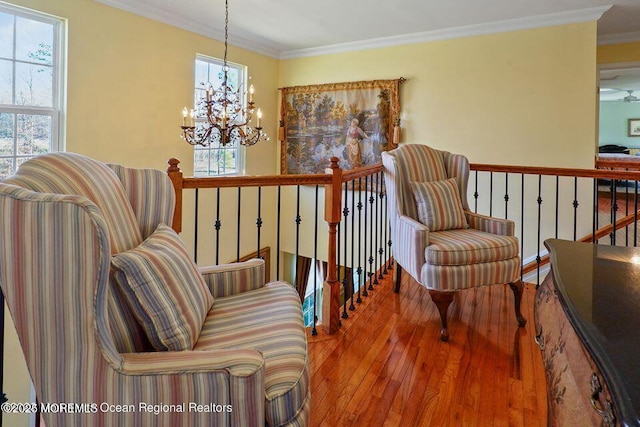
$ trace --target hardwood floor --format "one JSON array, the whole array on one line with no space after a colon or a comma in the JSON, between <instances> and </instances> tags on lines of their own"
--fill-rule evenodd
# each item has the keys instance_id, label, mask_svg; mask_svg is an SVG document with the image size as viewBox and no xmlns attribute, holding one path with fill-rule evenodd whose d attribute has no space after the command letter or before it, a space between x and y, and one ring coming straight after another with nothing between
<instances>
[{"instance_id":1,"label":"hardwood floor","mask_svg":"<svg viewBox=\"0 0 640 427\"><path fill-rule=\"evenodd\" d=\"M427 290L404 274L399 294L392 292L391 272L363 302L349 319L344 319L340 332L332 336L326 335L308 336L312 376L311 426L546 426L546 401L544 372L540 352L534 341L533 300L536 291L533 285L526 285L522 303L522 312L528 321L524 328L518 328L513 308L513 294L507 285L458 292L449 311L449 343L439 341L440 320L435 305L431 302Z\"/></svg>"}]
</instances>

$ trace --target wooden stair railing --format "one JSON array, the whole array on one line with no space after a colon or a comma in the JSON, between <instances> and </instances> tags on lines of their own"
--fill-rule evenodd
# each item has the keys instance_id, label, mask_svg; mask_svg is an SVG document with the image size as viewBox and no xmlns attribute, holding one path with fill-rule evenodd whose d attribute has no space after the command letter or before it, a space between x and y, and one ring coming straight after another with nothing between
<instances>
[{"instance_id":1,"label":"wooden stair railing","mask_svg":"<svg viewBox=\"0 0 640 427\"><path fill-rule=\"evenodd\" d=\"M341 169L338 164L339 159L334 156L325 174L274 175L256 176L200 177L185 177L179 167L180 160L173 158L168 160L169 166L167 170L168 175L173 184L176 197L176 206L172 226L176 233L182 231L182 194L184 189L193 189L241 187L257 187L280 186L315 185L325 186L325 197L324 218L329 227L327 262L327 275L323 284L323 305L322 310L323 318L322 327L328 333L334 333L338 331L340 326L340 302L341 286L337 276L337 227L341 220L341 212L343 200L343 183L378 173L383 169L381 163L348 171Z\"/></svg>"}]
</instances>

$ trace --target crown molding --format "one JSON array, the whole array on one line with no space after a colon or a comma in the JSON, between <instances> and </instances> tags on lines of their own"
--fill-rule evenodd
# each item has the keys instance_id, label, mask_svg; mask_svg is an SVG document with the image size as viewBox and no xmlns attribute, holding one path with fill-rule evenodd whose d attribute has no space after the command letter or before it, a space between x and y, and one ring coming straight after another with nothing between
<instances>
[{"instance_id":1,"label":"crown molding","mask_svg":"<svg viewBox=\"0 0 640 427\"><path fill-rule=\"evenodd\" d=\"M571 11L520 18L449 28L445 29L378 38L313 48L287 51L281 53L280 59L287 59L353 51L442 40L522 30L593 21L597 21L606 11L610 9L611 5L602 6L575 10Z\"/></svg>"},{"instance_id":2,"label":"crown molding","mask_svg":"<svg viewBox=\"0 0 640 427\"><path fill-rule=\"evenodd\" d=\"M391 36L304 49L285 51L280 52L272 47L249 39L232 36L229 41L235 46L277 59L288 59L394 46L482 35L591 21L597 21L612 5L608 5L556 13L449 28L445 29ZM99 3L135 14L220 41L224 41L224 31L216 30L207 25L189 20L172 14L149 4L133 3L127 0L93 0ZM619 43L640 40L640 32L636 33L628 33L617 36L603 36L599 38L599 44L608 44L607 40L615 40L608 43Z\"/></svg>"},{"instance_id":3,"label":"crown molding","mask_svg":"<svg viewBox=\"0 0 640 427\"><path fill-rule=\"evenodd\" d=\"M223 42L224 42L224 32L220 30L215 30L209 26L176 16L156 7L146 4L132 4L126 0L93 0L99 3L119 9L157 21L191 32ZM230 36L229 40L234 46L242 48L267 56L278 59L280 55L280 52L266 45L240 37Z\"/></svg>"},{"instance_id":4,"label":"crown molding","mask_svg":"<svg viewBox=\"0 0 640 427\"><path fill-rule=\"evenodd\" d=\"M598 45L605 45L627 43L636 42L640 41L640 31L636 32L631 32L618 34L604 35L598 37Z\"/></svg>"}]
</instances>

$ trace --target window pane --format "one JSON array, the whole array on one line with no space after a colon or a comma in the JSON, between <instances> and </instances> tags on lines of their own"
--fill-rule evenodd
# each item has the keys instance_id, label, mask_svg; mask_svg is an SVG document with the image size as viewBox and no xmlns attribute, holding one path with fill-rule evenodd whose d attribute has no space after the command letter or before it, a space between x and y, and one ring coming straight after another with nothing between
<instances>
[{"instance_id":1,"label":"window pane","mask_svg":"<svg viewBox=\"0 0 640 427\"><path fill-rule=\"evenodd\" d=\"M16 59L21 60L46 64L52 64L52 52L54 29L53 25L20 17L16 17Z\"/></svg>"},{"instance_id":2,"label":"window pane","mask_svg":"<svg viewBox=\"0 0 640 427\"><path fill-rule=\"evenodd\" d=\"M20 63L16 63L16 97L15 104L20 105L51 107L53 95L53 68L51 67Z\"/></svg>"},{"instance_id":3,"label":"window pane","mask_svg":"<svg viewBox=\"0 0 640 427\"><path fill-rule=\"evenodd\" d=\"M0 179L3 179L13 174L13 159L10 159L0 158Z\"/></svg>"},{"instance_id":4,"label":"window pane","mask_svg":"<svg viewBox=\"0 0 640 427\"><path fill-rule=\"evenodd\" d=\"M208 80L208 63L200 60L196 60L195 71L195 84L196 88L206 88Z\"/></svg>"},{"instance_id":5,"label":"window pane","mask_svg":"<svg viewBox=\"0 0 640 427\"><path fill-rule=\"evenodd\" d=\"M238 146L229 146L225 147L213 142L209 147L199 147L194 150L194 174L202 176L228 175L239 173ZM223 61L216 59L211 59L202 57L195 60L195 81L194 102L196 106L205 94L204 88L210 83L216 90L220 87L223 77ZM228 85L232 88L246 93L246 88L240 86L244 81L244 67L235 65L229 65L228 74ZM198 119L195 123L204 123L203 119Z\"/></svg>"},{"instance_id":6,"label":"window pane","mask_svg":"<svg viewBox=\"0 0 640 427\"><path fill-rule=\"evenodd\" d=\"M14 153L14 119L15 115L11 113L0 113L0 156L13 155Z\"/></svg>"},{"instance_id":7,"label":"window pane","mask_svg":"<svg viewBox=\"0 0 640 427\"><path fill-rule=\"evenodd\" d=\"M2 13L0 11L0 57L5 58L13 58L13 16L8 14Z\"/></svg>"},{"instance_id":8,"label":"window pane","mask_svg":"<svg viewBox=\"0 0 640 427\"><path fill-rule=\"evenodd\" d=\"M12 95L13 82L12 67L12 61L6 60L0 60L0 104L13 104Z\"/></svg>"},{"instance_id":9,"label":"window pane","mask_svg":"<svg viewBox=\"0 0 640 427\"><path fill-rule=\"evenodd\" d=\"M43 115L30 115L18 114L17 117L17 155L34 155L49 152L51 144L51 117Z\"/></svg>"},{"instance_id":10,"label":"window pane","mask_svg":"<svg viewBox=\"0 0 640 427\"><path fill-rule=\"evenodd\" d=\"M209 167L208 150L198 149L194 149L194 175L209 175Z\"/></svg>"}]
</instances>

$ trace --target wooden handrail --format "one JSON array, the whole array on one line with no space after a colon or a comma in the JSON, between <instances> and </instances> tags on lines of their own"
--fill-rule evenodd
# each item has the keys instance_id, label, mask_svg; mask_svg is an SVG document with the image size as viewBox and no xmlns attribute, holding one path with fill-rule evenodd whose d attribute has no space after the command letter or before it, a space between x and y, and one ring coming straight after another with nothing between
<instances>
[{"instance_id":1,"label":"wooden handrail","mask_svg":"<svg viewBox=\"0 0 640 427\"><path fill-rule=\"evenodd\" d=\"M596 161L596 167L599 169L615 169L636 170L640 170L640 162L636 161L625 160L613 158L598 158Z\"/></svg>"},{"instance_id":2,"label":"wooden handrail","mask_svg":"<svg viewBox=\"0 0 640 427\"><path fill-rule=\"evenodd\" d=\"M473 171L490 172L499 172L519 174L544 175L554 176L577 177L608 179L633 180L640 181L640 171L628 171L616 170L594 169L560 168L542 167L515 166L471 163L469 168Z\"/></svg>"},{"instance_id":3,"label":"wooden handrail","mask_svg":"<svg viewBox=\"0 0 640 427\"><path fill-rule=\"evenodd\" d=\"M373 165L363 167L343 172L342 178L342 182L348 182L356 179L375 174L382 171L383 169L382 163L378 163Z\"/></svg>"},{"instance_id":4,"label":"wooden handrail","mask_svg":"<svg viewBox=\"0 0 640 427\"><path fill-rule=\"evenodd\" d=\"M274 186L305 185L325 185L331 182L331 176L327 174L301 174L299 175L273 175L251 176L208 177L189 177L183 178L183 188L188 189L203 188L215 188L244 187L263 186L261 187Z\"/></svg>"}]
</instances>

